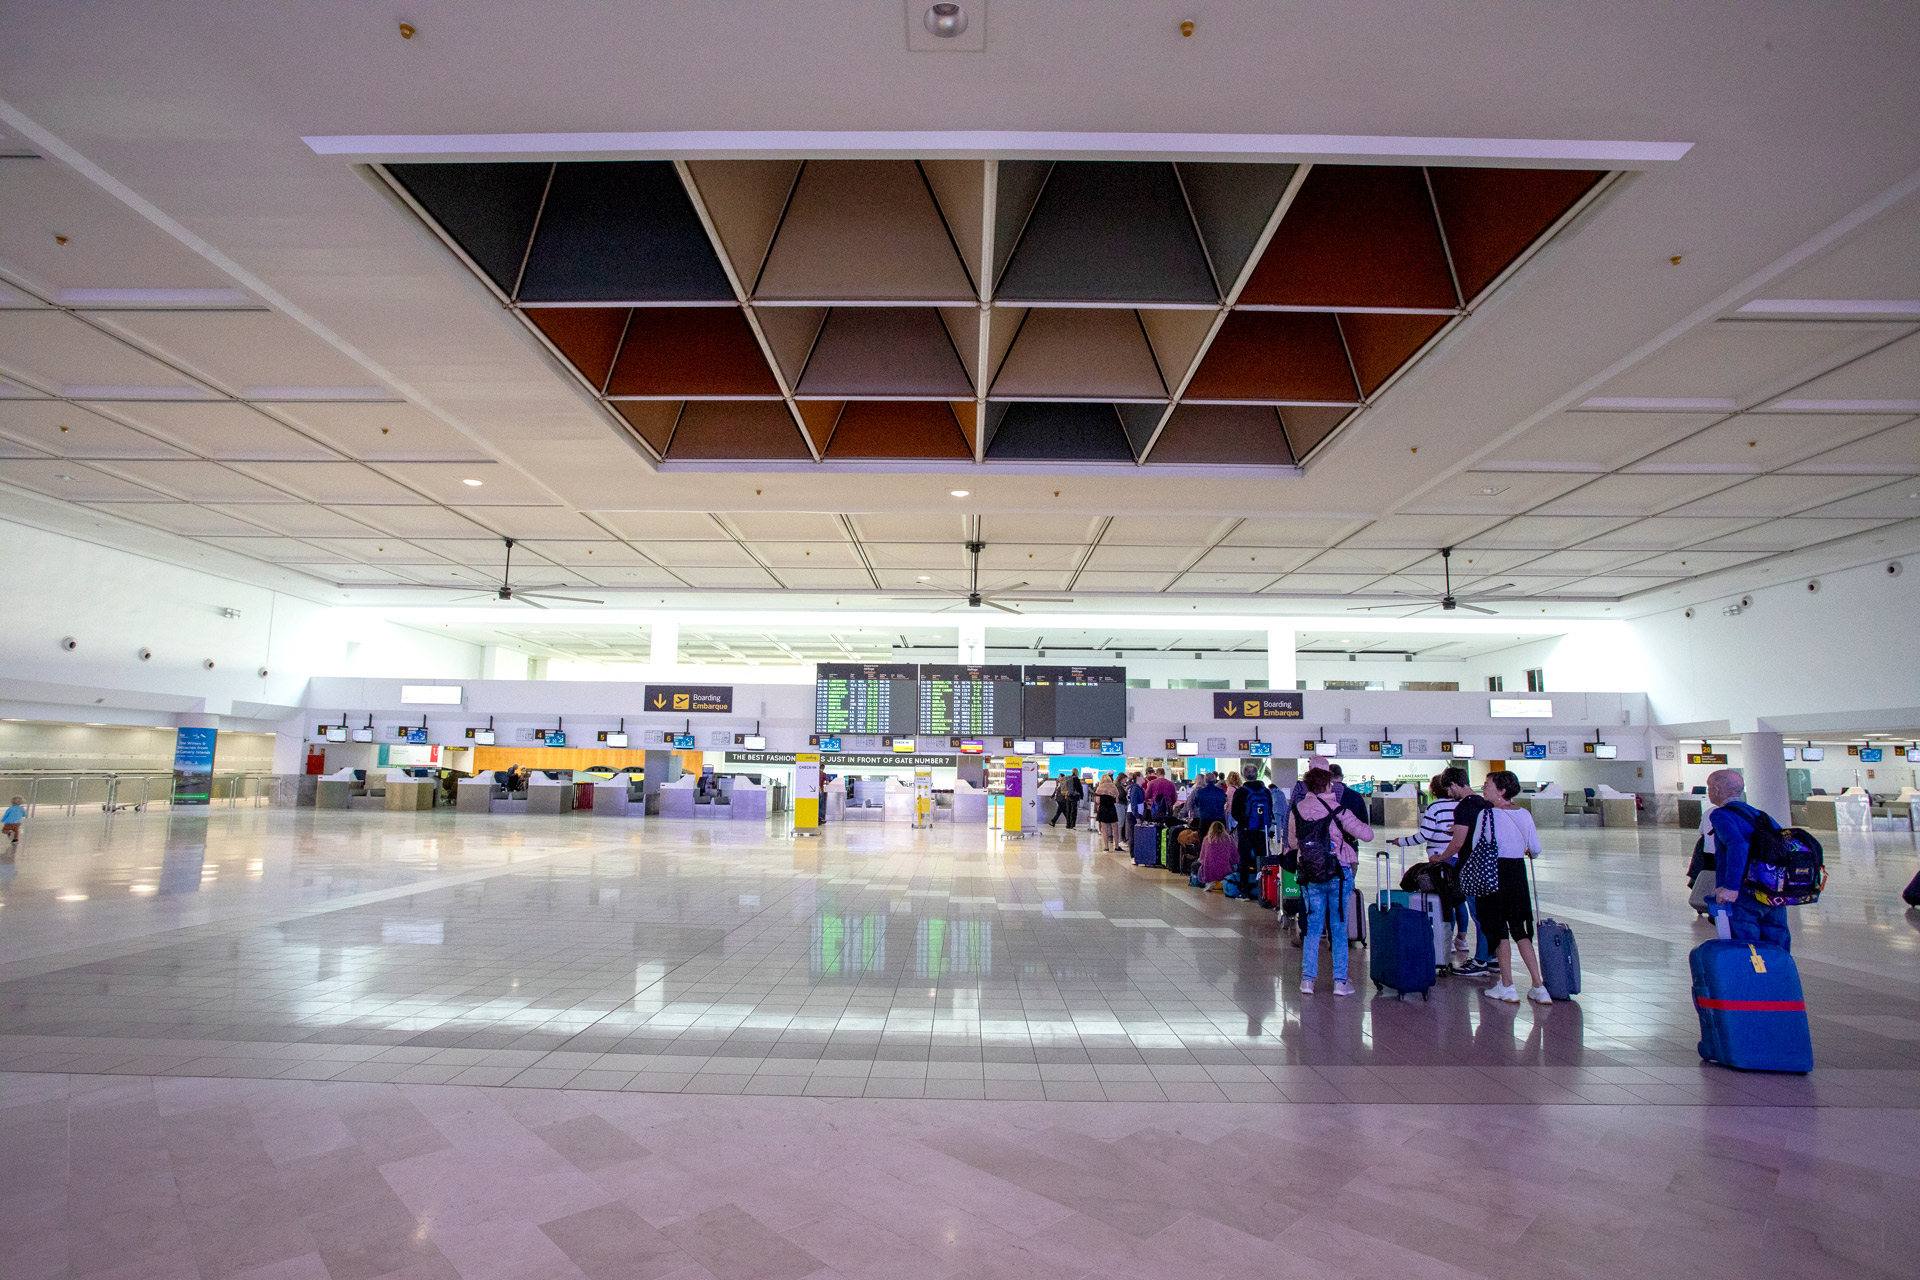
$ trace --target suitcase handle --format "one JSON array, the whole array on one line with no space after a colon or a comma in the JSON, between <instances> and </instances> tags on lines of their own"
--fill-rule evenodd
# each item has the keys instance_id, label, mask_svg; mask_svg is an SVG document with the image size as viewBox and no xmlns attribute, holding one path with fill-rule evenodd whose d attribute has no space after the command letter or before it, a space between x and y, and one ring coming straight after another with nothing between
<instances>
[{"instance_id":1,"label":"suitcase handle","mask_svg":"<svg viewBox=\"0 0 1920 1280\"><path fill-rule=\"evenodd\" d=\"M1390 867L1390 854L1386 849L1376 850L1376 892L1378 900L1384 902L1386 875Z\"/></svg>"},{"instance_id":2,"label":"suitcase handle","mask_svg":"<svg viewBox=\"0 0 1920 1280\"><path fill-rule=\"evenodd\" d=\"M1731 940L1730 912L1723 907L1712 913L1715 921L1717 937L1721 940Z\"/></svg>"}]
</instances>

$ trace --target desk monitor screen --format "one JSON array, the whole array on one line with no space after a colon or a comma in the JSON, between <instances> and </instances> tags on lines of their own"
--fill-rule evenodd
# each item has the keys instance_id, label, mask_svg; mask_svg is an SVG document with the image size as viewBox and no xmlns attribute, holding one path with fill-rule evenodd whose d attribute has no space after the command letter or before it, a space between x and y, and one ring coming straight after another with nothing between
<instances>
[{"instance_id":1,"label":"desk monitor screen","mask_svg":"<svg viewBox=\"0 0 1920 1280\"><path fill-rule=\"evenodd\" d=\"M1261 758L1272 757L1273 745L1270 741L1252 741L1247 744L1247 749L1244 754L1250 757Z\"/></svg>"},{"instance_id":2,"label":"desk monitor screen","mask_svg":"<svg viewBox=\"0 0 1920 1280\"><path fill-rule=\"evenodd\" d=\"M1617 748L1616 744L1595 743L1593 753L1596 759L1612 759L1617 758Z\"/></svg>"},{"instance_id":3,"label":"desk monitor screen","mask_svg":"<svg viewBox=\"0 0 1920 1280\"><path fill-rule=\"evenodd\" d=\"M1175 745L1176 755L1183 757L1192 757L1197 756L1199 748L1197 742L1191 741L1177 741Z\"/></svg>"},{"instance_id":4,"label":"desk monitor screen","mask_svg":"<svg viewBox=\"0 0 1920 1280\"><path fill-rule=\"evenodd\" d=\"M326 741L336 743L345 743L348 739L348 729L343 726L329 726L326 731Z\"/></svg>"},{"instance_id":5,"label":"desk monitor screen","mask_svg":"<svg viewBox=\"0 0 1920 1280\"><path fill-rule=\"evenodd\" d=\"M367 727L365 728L355 728L351 730L351 739L355 742L365 743L373 741L374 733L373 728Z\"/></svg>"},{"instance_id":6,"label":"desk monitor screen","mask_svg":"<svg viewBox=\"0 0 1920 1280\"><path fill-rule=\"evenodd\" d=\"M1404 754L1404 744L1383 741L1379 745L1379 755L1383 758L1402 758Z\"/></svg>"},{"instance_id":7,"label":"desk monitor screen","mask_svg":"<svg viewBox=\"0 0 1920 1280\"><path fill-rule=\"evenodd\" d=\"M1860 760L1864 763L1880 763L1883 759L1883 749L1876 747L1863 747L1860 752Z\"/></svg>"},{"instance_id":8,"label":"desk monitor screen","mask_svg":"<svg viewBox=\"0 0 1920 1280\"><path fill-rule=\"evenodd\" d=\"M1011 753L1021 756L1029 756L1037 753L1037 744L1035 740L1014 740Z\"/></svg>"},{"instance_id":9,"label":"desk monitor screen","mask_svg":"<svg viewBox=\"0 0 1920 1280\"><path fill-rule=\"evenodd\" d=\"M1824 747L1807 746L1800 749L1800 760L1807 762L1820 762L1824 760L1825 751Z\"/></svg>"},{"instance_id":10,"label":"desk monitor screen","mask_svg":"<svg viewBox=\"0 0 1920 1280\"><path fill-rule=\"evenodd\" d=\"M474 745L495 745L496 737L495 731L491 729L477 729L472 731L471 735Z\"/></svg>"},{"instance_id":11,"label":"desk monitor screen","mask_svg":"<svg viewBox=\"0 0 1920 1280\"><path fill-rule=\"evenodd\" d=\"M603 736L603 741L608 748L624 748L628 746L628 736L625 732L615 731L608 731Z\"/></svg>"},{"instance_id":12,"label":"desk monitor screen","mask_svg":"<svg viewBox=\"0 0 1920 1280\"><path fill-rule=\"evenodd\" d=\"M1065 755L1066 745L1064 741L1043 741L1040 745L1040 753L1046 755Z\"/></svg>"},{"instance_id":13,"label":"desk monitor screen","mask_svg":"<svg viewBox=\"0 0 1920 1280\"><path fill-rule=\"evenodd\" d=\"M1523 759L1545 759L1547 755L1547 748L1545 743L1526 743L1523 749Z\"/></svg>"}]
</instances>

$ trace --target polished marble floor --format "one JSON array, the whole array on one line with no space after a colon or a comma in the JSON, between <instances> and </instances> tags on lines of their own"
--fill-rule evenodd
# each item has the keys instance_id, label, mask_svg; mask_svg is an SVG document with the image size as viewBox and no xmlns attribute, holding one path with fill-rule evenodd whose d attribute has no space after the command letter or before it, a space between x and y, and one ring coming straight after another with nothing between
<instances>
[{"instance_id":1,"label":"polished marble floor","mask_svg":"<svg viewBox=\"0 0 1920 1280\"><path fill-rule=\"evenodd\" d=\"M1730 1274L1700 1242L1741 1202L1761 1203L1761 1226L1715 1242L1748 1275L1911 1275L1920 1240L1909 1222L1920 1185L1920 923L1897 898L1917 859L1910 834L1830 842L1831 887L1794 925L1820 1066L1809 1078L1742 1075L1699 1064L1684 957L1705 931L1685 905L1683 832L1551 832L1539 884L1545 910L1577 927L1586 983L1577 1002L1514 1009L1485 999L1482 982L1444 978L1427 1001L1298 994L1300 954L1270 915L1104 853L1086 832L1009 842L982 831L843 825L816 842L734 824L244 810L37 819L0 879L0 1275L168 1277L963 1275Z\"/></svg>"}]
</instances>

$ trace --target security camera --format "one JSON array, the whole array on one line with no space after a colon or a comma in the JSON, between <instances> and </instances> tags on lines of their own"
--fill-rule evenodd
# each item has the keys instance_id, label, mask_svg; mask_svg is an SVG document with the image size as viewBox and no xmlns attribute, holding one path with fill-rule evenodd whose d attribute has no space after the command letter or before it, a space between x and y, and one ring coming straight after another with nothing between
<instances>
[{"instance_id":1,"label":"security camera","mask_svg":"<svg viewBox=\"0 0 1920 1280\"><path fill-rule=\"evenodd\" d=\"M215 667L215 660L210 658L203 660L203 667L210 670Z\"/></svg>"},{"instance_id":2,"label":"security camera","mask_svg":"<svg viewBox=\"0 0 1920 1280\"><path fill-rule=\"evenodd\" d=\"M1899 577L1903 570L1903 566L1901 561L1891 561L1886 564L1884 570L1887 576L1892 577Z\"/></svg>"},{"instance_id":3,"label":"security camera","mask_svg":"<svg viewBox=\"0 0 1920 1280\"><path fill-rule=\"evenodd\" d=\"M269 669L263 666L258 669L257 673L258 677L263 679L269 677Z\"/></svg>"},{"instance_id":4,"label":"security camera","mask_svg":"<svg viewBox=\"0 0 1920 1280\"><path fill-rule=\"evenodd\" d=\"M1687 619L1691 619L1695 617L1695 612L1694 608L1690 607L1686 609L1685 608L1683 616Z\"/></svg>"},{"instance_id":5,"label":"security camera","mask_svg":"<svg viewBox=\"0 0 1920 1280\"><path fill-rule=\"evenodd\" d=\"M143 647L137 651L137 656L139 660L144 662L151 660L153 655L151 649Z\"/></svg>"},{"instance_id":6,"label":"security camera","mask_svg":"<svg viewBox=\"0 0 1920 1280\"><path fill-rule=\"evenodd\" d=\"M1739 601L1739 605L1742 610L1752 607L1753 602L1751 596L1742 596Z\"/></svg>"},{"instance_id":7,"label":"security camera","mask_svg":"<svg viewBox=\"0 0 1920 1280\"><path fill-rule=\"evenodd\" d=\"M1819 592L1821 588L1821 583L1817 578L1806 581L1805 588L1809 594L1814 594Z\"/></svg>"},{"instance_id":8,"label":"security camera","mask_svg":"<svg viewBox=\"0 0 1920 1280\"><path fill-rule=\"evenodd\" d=\"M60 642L60 646L63 650L70 651L76 650L78 646L77 639L70 636L63 638Z\"/></svg>"}]
</instances>

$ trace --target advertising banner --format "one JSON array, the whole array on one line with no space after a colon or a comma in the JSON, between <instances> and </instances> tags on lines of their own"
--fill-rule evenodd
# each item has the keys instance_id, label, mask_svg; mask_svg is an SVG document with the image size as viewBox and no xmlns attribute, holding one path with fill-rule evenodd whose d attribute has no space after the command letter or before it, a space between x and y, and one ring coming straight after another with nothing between
<instances>
[{"instance_id":1,"label":"advertising banner","mask_svg":"<svg viewBox=\"0 0 1920 1280\"><path fill-rule=\"evenodd\" d=\"M211 728L181 728L176 731L176 746L173 767L172 803L177 806L210 804L217 731Z\"/></svg>"},{"instance_id":2,"label":"advertising banner","mask_svg":"<svg viewBox=\"0 0 1920 1280\"><path fill-rule=\"evenodd\" d=\"M793 794L794 827L797 833L817 834L820 823L820 787L821 779L820 758L818 753L800 753L794 758L795 772Z\"/></svg>"}]
</instances>

